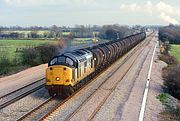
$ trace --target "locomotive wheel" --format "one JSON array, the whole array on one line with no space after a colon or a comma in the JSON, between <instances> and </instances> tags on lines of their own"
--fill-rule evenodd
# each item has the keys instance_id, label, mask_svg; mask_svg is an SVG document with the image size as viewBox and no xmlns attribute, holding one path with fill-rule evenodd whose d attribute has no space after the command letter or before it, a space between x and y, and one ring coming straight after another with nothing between
<instances>
[{"instance_id":1,"label":"locomotive wheel","mask_svg":"<svg viewBox=\"0 0 180 121\"><path fill-rule=\"evenodd\" d=\"M86 77L84 80L84 84L86 84L88 81L89 77Z\"/></svg>"},{"instance_id":2,"label":"locomotive wheel","mask_svg":"<svg viewBox=\"0 0 180 121\"><path fill-rule=\"evenodd\" d=\"M73 85L73 88L76 92L78 90L78 86L77 83L74 87Z\"/></svg>"}]
</instances>

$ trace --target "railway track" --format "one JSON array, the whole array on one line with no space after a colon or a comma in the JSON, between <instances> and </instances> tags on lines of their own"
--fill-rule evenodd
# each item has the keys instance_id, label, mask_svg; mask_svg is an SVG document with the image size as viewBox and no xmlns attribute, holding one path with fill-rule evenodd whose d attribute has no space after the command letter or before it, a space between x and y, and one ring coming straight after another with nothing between
<instances>
[{"instance_id":1,"label":"railway track","mask_svg":"<svg viewBox=\"0 0 180 121\"><path fill-rule=\"evenodd\" d=\"M41 79L37 81L27 85L14 91L7 94L1 97L0 98L0 109L1 109L15 102L28 95L44 87L44 82L45 84L44 78Z\"/></svg>"},{"instance_id":2,"label":"railway track","mask_svg":"<svg viewBox=\"0 0 180 121\"><path fill-rule=\"evenodd\" d=\"M104 83L103 83L100 85L99 86L97 89L101 88L112 75L120 68L121 68L122 65L126 63L127 60L139 50L140 47L141 49L142 50L137 54L140 55L143 51L143 47L144 49L146 45L147 46L150 41L146 41L142 43L135 47L132 52L128 55L116 69L112 71L110 75L107 75L109 76L105 79ZM81 90L90 83L91 83L95 80L97 80L95 79L109 68L111 67L108 67L108 68L104 70L104 71L100 73L95 77L94 78L91 82L90 80L89 83L83 86L77 91L72 95L64 100L56 106L48 113L43 116L39 119L41 121L45 119L48 119L48 116L53 116L53 113L57 110L65 103L70 99L73 97ZM114 86L109 90L113 90L106 94L106 96L101 103L94 112L93 114L95 115L98 110L99 110L102 105L106 100L108 97L113 91L116 87L116 86ZM81 106L75 110L73 114L69 114L71 115L65 120L70 120L70 118L76 114L76 111L79 111L81 108ZM136 59L135 59L128 69L125 72L121 78L123 78L132 66L134 63ZM86 100L84 103L90 99L92 98L90 98L97 90L91 94ZM117 82L116 81L115 85L118 83L119 83L119 82L121 79ZM149 37L151 41L152 37L153 36ZM95 116L91 116L90 119L91 119ZM143 45L142 49L141 47Z\"/></svg>"},{"instance_id":3,"label":"railway track","mask_svg":"<svg viewBox=\"0 0 180 121\"><path fill-rule=\"evenodd\" d=\"M25 114L18 119L17 120L17 121L21 121L25 120L23 121L32 120L37 120L47 113L51 110L58 104L62 101L61 100L52 98L49 98L42 103L28 112L28 113Z\"/></svg>"}]
</instances>

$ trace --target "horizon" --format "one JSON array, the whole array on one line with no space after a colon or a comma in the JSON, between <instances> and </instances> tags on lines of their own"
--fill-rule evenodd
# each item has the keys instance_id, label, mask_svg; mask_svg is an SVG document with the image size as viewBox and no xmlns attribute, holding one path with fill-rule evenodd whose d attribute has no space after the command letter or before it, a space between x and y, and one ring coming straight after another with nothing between
<instances>
[{"instance_id":1,"label":"horizon","mask_svg":"<svg viewBox=\"0 0 180 121\"><path fill-rule=\"evenodd\" d=\"M94 26L96 26L100 27L104 26L113 25L125 26L132 27L136 26L147 27L151 27L155 26L153 27L159 26L157 27L162 26L168 26L171 24L163 25L154 25L156 24L152 25L154 24L150 25L138 25L140 24L134 25L127 25L125 24L123 25L115 23L116 24L113 23L111 24L97 25ZM55 25L45 26L34 25L28 26L22 26L18 25L6 26L1 26L0 24L0 29L1 27L5 28L18 27L25 28L36 27L49 28L53 26ZM93 25L87 24L84 25L80 24L76 24L71 26L66 25L68 26L63 25L61 26L56 25L54 26L61 27L74 28L78 25L79 26L83 26L87 27L88 26L93 27L94 25Z\"/></svg>"}]
</instances>

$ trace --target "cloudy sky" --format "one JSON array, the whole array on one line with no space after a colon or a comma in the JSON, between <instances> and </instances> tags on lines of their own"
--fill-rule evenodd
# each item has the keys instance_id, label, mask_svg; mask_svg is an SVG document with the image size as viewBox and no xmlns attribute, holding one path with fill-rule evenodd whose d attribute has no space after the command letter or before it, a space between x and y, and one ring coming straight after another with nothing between
<instances>
[{"instance_id":1,"label":"cloudy sky","mask_svg":"<svg viewBox=\"0 0 180 121\"><path fill-rule=\"evenodd\" d=\"M76 24L92 24L90 25L96 24L100 25L107 24L111 24L132 25L136 24L147 25L154 25L152 24L161 25L168 25L169 23L176 24L180 24L180 0L121 0L0 0L0 26L12 26L16 25L23 26L31 26L35 25L42 26L50 26L54 24L61 26L64 25L72 26Z\"/></svg>"}]
</instances>

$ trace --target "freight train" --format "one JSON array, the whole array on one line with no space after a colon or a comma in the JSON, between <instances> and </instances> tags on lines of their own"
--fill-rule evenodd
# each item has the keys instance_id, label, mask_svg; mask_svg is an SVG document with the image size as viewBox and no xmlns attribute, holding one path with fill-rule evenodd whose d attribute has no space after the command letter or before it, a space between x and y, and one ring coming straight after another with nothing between
<instances>
[{"instance_id":1,"label":"freight train","mask_svg":"<svg viewBox=\"0 0 180 121\"><path fill-rule=\"evenodd\" d=\"M50 60L48 64L48 68L46 70L46 82L45 86L51 96L68 96L72 94L73 92L77 90L88 81L92 79L94 76L105 68L106 68L115 61L134 47L146 38L146 34L147 33L144 32L126 37L122 39L118 39L117 41L112 41L87 48L74 50L69 52L66 52L62 54L55 56Z\"/></svg>"}]
</instances>

